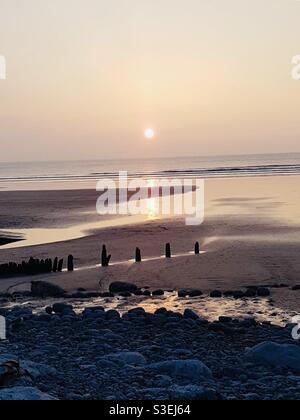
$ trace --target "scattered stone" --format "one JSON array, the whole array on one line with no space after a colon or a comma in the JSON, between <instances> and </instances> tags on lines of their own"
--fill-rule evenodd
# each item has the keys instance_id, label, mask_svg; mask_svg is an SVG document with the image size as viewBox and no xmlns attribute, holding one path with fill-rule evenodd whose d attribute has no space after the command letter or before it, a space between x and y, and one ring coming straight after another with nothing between
<instances>
[{"instance_id":1,"label":"scattered stone","mask_svg":"<svg viewBox=\"0 0 300 420\"><path fill-rule=\"evenodd\" d=\"M182 378L197 382L197 381L205 379L212 379L212 372L205 364L198 360L169 360L171 361L166 361L152 364L148 366L149 369L160 372L161 374L165 374L173 378Z\"/></svg>"},{"instance_id":2,"label":"scattered stone","mask_svg":"<svg viewBox=\"0 0 300 420\"><path fill-rule=\"evenodd\" d=\"M122 282L115 282L111 284L110 283L109 290L112 293L121 293L126 292L133 293L139 288L135 285L130 283Z\"/></svg>"},{"instance_id":3,"label":"scattered stone","mask_svg":"<svg viewBox=\"0 0 300 420\"><path fill-rule=\"evenodd\" d=\"M188 319L198 320L199 318L199 317L194 311L190 309L186 309L184 313L184 317Z\"/></svg>"},{"instance_id":4,"label":"scattered stone","mask_svg":"<svg viewBox=\"0 0 300 420\"><path fill-rule=\"evenodd\" d=\"M61 298L65 296L65 291L61 288L58 286L51 283L40 281L33 281L31 284L31 292L34 297L46 298L49 297L57 298Z\"/></svg>"},{"instance_id":5,"label":"scattered stone","mask_svg":"<svg viewBox=\"0 0 300 420\"><path fill-rule=\"evenodd\" d=\"M230 323L234 320L230 317L224 316L220 316L219 318L219 322L222 323Z\"/></svg>"},{"instance_id":6,"label":"scattered stone","mask_svg":"<svg viewBox=\"0 0 300 420\"><path fill-rule=\"evenodd\" d=\"M260 287L259 289L258 287L257 294L260 297L266 297L270 296L270 291L269 289L264 287Z\"/></svg>"},{"instance_id":7,"label":"scattered stone","mask_svg":"<svg viewBox=\"0 0 300 420\"><path fill-rule=\"evenodd\" d=\"M202 386L191 385L183 386L175 385L169 389L170 395L170 399L173 401L189 401L193 400L208 401L215 401L221 399L218 395L215 390L210 389L206 389Z\"/></svg>"},{"instance_id":8,"label":"scattered stone","mask_svg":"<svg viewBox=\"0 0 300 420\"><path fill-rule=\"evenodd\" d=\"M111 354L111 355L107 357L109 358L110 356L111 360L117 360L123 362L124 364L136 366L143 366L147 364L145 357L141 354L137 352L118 352L120 353Z\"/></svg>"},{"instance_id":9,"label":"scattered stone","mask_svg":"<svg viewBox=\"0 0 300 420\"><path fill-rule=\"evenodd\" d=\"M294 345L283 344L279 344L272 342L264 342L246 351L246 357L247 359L266 366L272 366L278 368L284 368L291 369L297 372L300 372L300 346Z\"/></svg>"},{"instance_id":10,"label":"scattered stone","mask_svg":"<svg viewBox=\"0 0 300 420\"><path fill-rule=\"evenodd\" d=\"M166 308L159 308L159 309L155 311L155 315L167 315L168 312Z\"/></svg>"},{"instance_id":11,"label":"scattered stone","mask_svg":"<svg viewBox=\"0 0 300 420\"><path fill-rule=\"evenodd\" d=\"M160 290L156 290L152 292L152 296L163 296L164 294L164 290L158 289Z\"/></svg>"},{"instance_id":12,"label":"scattered stone","mask_svg":"<svg viewBox=\"0 0 300 420\"><path fill-rule=\"evenodd\" d=\"M212 291L210 294L210 297L213 298L222 298L222 296L223 296L221 291L215 290L216 291Z\"/></svg>"},{"instance_id":13,"label":"scattered stone","mask_svg":"<svg viewBox=\"0 0 300 420\"><path fill-rule=\"evenodd\" d=\"M249 288L245 293L245 297L249 298L253 298L257 296L257 289L251 288Z\"/></svg>"},{"instance_id":14,"label":"scattered stone","mask_svg":"<svg viewBox=\"0 0 300 420\"><path fill-rule=\"evenodd\" d=\"M178 297L183 298L187 297L188 295L188 291L184 289L180 289L178 292Z\"/></svg>"},{"instance_id":15,"label":"scattered stone","mask_svg":"<svg viewBox=\"0 0 300 420\"><path fill-rule=\"evenodd\" d=\"M29 387L17 386L18 387L9 388L0 390L0 401L46 401L55 400L55 398L38 390L38 389L33 387Z\"/></svg>"},{"instance_id":16,"label":"scattered stone","mask_svg":"<svg viewBox=\"0 0 300 420\"><path fill-rule=\"evenodd\" d=\"M65 312L72 311L73 311L73 306L71 305L66 304L61 302L62 303L57 303L53 304L52 308L54 313L59 314L61 314Z\"/></svg>"},{"instance_id":17,"label":"scattered stone","mask_svg":"<svg viewBox=\"0 0 300 420\"><path fill-rule=\"evenodd\" d=\"M195 289L194 290L190 290L188 293L188 296L191 298L198 297L203 295L202 291Z\"/></svg>"},{"instance_id":18,"label":"scattered stone","mask_svg":"<svg viewBox=\"0 0 300 420\"><path fill-rule=\"evenodd\" d=\"M33 361L23 360L25 361L21 361L21 366L23 370L26 374L30 376L34 379L37 379L41 377L53 376L53 377L57 375L58 373L56 369L44 364L31 362Z\"/></svg>"},{"instance_id":19,"label":"scattered stone","mask_svg":"<svg viewBox=\"0 0 300 420\"><path fill-rule=\"evenodd\" d=\"M245 297L245 294L241 291L234 291L232 295L234 299L239 300L237 299L241 299Z\"/></svg>"},{"instance_id":20,"label":"scattered stone","mask_svg":"<svg viewBox=\"0 0 300 420\"><path fill-rule=\"evenodd\" d=\"M0 386L4 386L9 384L21 375L21 370L18 358L16 356L8 354L0 354Z\"/></svg>"}]
</instances>

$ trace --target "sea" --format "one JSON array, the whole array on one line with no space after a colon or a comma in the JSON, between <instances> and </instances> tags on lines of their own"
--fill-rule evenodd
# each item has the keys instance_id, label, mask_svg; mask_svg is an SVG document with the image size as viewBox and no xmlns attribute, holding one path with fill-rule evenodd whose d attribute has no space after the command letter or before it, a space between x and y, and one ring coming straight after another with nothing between
<instances>
[{"instance_id":1,"label":"sea","mask_svg":"<svg viewBox=\"0 0 300 420\"><path fill-rule=\"evenodd\" d=\"M18 162L0 163L0 190L33 190L94 188L98 179L117 179L120 171L128 171L128 178L141 178L149 180L160 178L166 178L170 179L177 178L183 179L192 178L221 178L267 176L284 176L300 174L300 153L286 154L244 155L222 156L210 156L182 157L172 158L100 160L80 161Z\"/></svg>"}]
</instances>

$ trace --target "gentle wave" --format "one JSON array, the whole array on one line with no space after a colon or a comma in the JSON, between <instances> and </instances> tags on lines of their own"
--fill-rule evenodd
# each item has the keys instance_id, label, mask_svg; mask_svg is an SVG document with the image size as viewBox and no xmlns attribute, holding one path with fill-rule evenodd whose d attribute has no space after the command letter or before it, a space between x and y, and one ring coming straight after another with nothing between
<instances>
[{"instance_id":1,"label":"gentle wave","mask_svg":"<svg viewBox=\"0 0 300 420\"><path fill-rule=\"evenodd\" d=\"M162 170L156 171L134 171L128 172L128 179L137 178L153 179L168 178L214 178L256 176L287 175L300 175L300 164L273 164L270 165L236 166L225 167L203 168ZM119 172L94 172L86 174L60 174L25 176L0 176L0 182L52 182L83 181L90 181L102 179L117 179L119 176Z\"/></svg>"}]
</instances>

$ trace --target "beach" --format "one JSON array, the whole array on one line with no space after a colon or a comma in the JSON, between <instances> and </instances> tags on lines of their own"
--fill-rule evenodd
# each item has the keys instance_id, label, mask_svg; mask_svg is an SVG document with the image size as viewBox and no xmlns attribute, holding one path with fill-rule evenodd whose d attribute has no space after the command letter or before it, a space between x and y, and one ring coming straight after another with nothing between
<instances>
[{"instance_id":1,"label":"beach","mask_svg":"<svg viewBox=\"0 0 300 420\"><path fill-rule=\"evenodd\" d=\"M299 176L208 179L205 184L205 222L199 226L187 226L182 218L154 218L145 216L138 224L129 217L108 219L95 213L95 205L98 193L92 190L46 191L0 191L1 231L21 231L41 245L25 246L26 240L1 247L1 262L28 260L32 256L40 259L57 256L65 259L70 253L75 257L75 271L40 276L36 277L56 283L68 291L74 291L81 287L92 292L107 289L111 281L130 281L141 287L147 286L152 289L177 290L181 288L197 288L204 292L215 290L232 290L251 285L264 285L285 283L292 287L300 283L298 275L300 269L299 252L300 198L298 190ZM274 297L277 307L297 311L297 293L290 293L286 290L279 292L275 290ZM112 256L112 265L106 269L99 267L101 250L104 243ZM0 289L2 293L21 280L13 278L0 280ZM171 242L174 258L168 261L162 257L166 242ZM144 262L139 265L132 261L136 246L141 249ZM202 253L198 257L192 254L196 240L200 243ZM22 279L30 285L31 278ZM64 240L66 229L69 236Z\"/></svg>"},{"instance_id":2,"label":"beach","mask_svg":"<svg viewBox=\"0 0 300 420\"><path fill-rule=\"evenodd\" d=\"M299 388L300 354L295 323L299 306L300 197L298 189L299 176L261 176L205 180L205 221L199 226L187 226L184 218L155 216L150 200L149 213L142 216L98 216L95 205L99 193L88 188L79 190L0 191L1 230L4 244L0 247L1 263L28 261L30 257L37 259L64 258L64 271L0 279L0 315L6 317L7 341L0 341L0 384L0 400L154 400L300 400ZM104 243L112 257L108 267L102 267L100 257ZM66 270L68 255L74 256L74 271ZM172 259L165 256L165 243L171 244ZM134 261L136 246L141 250L142 262ZM200 254L195 254L195 242L200 244Z\"/></svg>"}]
</instances>

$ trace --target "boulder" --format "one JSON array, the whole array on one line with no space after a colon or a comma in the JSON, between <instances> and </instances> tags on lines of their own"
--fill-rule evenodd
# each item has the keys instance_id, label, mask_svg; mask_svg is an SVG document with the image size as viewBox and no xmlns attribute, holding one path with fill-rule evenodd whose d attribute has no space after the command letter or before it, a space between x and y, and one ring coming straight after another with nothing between
<instances>
[{"instance_id":1,"label":"boulder","mask_svg":"<svg viewBox=\"0 0 300 420\"><path fill-rule=\"evenodd\" d=\"M122 282L114 282L110 284L109 289L110 293L125 293L123 292L133 293L138 289L136 285L130 283Z\"/></svg>"},{"instance_id":2,"label":"boulder","mask_svg":"<svg viewBox=\"0 0 300 420\"><path fill-rule=\"evenodd\" d=\"M31 294L36 297L45 298L49 297L60 298L64 297L66 292L61 288L58 286L51 283L40 281L33 281L31 284Z\"/></svg>"},{"instance_id":3,"label":"boulder","mask_svg":"<svg viewBox=\"0 0 300 420\"><path fill-rule=\"evenodd\" d=\"M156 371L161 374L167 375L173 378L180 378L189 380L195 382L205 379L212 379L212 372L205 364L198 360L169 360L171 361L157 362L159 363L150 364L149 367L150 370Z\"/></svg>"},{"instance_id":4,"label":"boulder","mask_svg":"<svg viewBox=\"0 0 300 420\"><path fill-rule=\"evenodd\" d=\"M294 345L283 344L279 344L272 342L264 342L252 348L247 350L245 355L247 359L258 364L266 366L270 366L278 368L285 368L300 372L300 346Z\"/></svg>"},{"instance_id":5,"label":"boulder","mask_svg":"<svg viewBox=\"0 0 300 420\"><path fill-rule=\"evenodd\" d=\"M54 400L56 399L47 394L43 393L36 388L30 387L25 387L19 386L17 387L9 388L0 390L0 401L47 401Z\"/></svg>"}]
</instances>

